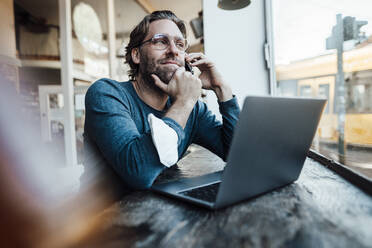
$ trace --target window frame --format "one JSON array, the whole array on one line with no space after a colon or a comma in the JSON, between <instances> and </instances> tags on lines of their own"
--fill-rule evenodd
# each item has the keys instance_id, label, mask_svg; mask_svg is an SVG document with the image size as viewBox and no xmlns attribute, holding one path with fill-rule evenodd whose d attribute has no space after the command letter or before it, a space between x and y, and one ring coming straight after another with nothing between
<instances>
[{"instance_id":1,"label":"window frame","mask_svg":"<svg viewBox=\"0 0 372 248\"><path fill-rule=\"evenodd\" d=\"M372 196L372 180L360 173L355 171L352 169L332 159L326 157L313 149L310 149L307 155L309 158L313 159L321 164L327 168L335 172L339 175L371 196Z\"/></svg>"}]
</instances>

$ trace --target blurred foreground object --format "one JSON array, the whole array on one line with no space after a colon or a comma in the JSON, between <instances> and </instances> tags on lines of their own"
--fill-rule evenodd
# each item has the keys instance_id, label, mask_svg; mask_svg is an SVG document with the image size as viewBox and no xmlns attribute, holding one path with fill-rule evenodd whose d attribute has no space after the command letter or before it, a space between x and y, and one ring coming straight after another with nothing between
<instances>
[{"instance_id":1,"label":"blurred foreground object","mask_svg":"<svg viewBox=\"0 0 372 248\"><path fill-rule=\"evenodd\" d=\"M23 118L22 107L18 100L14 85L0 75L0 200L0 218L2 222L0 229L0 242L2 247L78 247L99 231L102 224L100 213L114 201L112 195L97 190L96 182L90 180L81 188L79 194L71 186L71 182L78 181L81 173L80 168L65 168L63 162L63 151L60 157L52 156L50 144L48 147L40 141L39 128L31 125L29 121Z\"/></svg>"}]
</instances>

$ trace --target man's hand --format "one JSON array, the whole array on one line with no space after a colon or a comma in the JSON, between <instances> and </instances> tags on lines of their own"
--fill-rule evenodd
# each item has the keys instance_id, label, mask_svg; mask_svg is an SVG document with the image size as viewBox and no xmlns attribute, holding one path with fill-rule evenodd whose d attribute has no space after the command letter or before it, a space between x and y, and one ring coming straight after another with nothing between
<instances>
[{"instance_id":1,"label":"man's hand","mask_svg":"<svg viewBox=\"0 0 372 248\"><path fill-rule=\"evenodd\" d=\"M184 67L179 67L175 72L172 78L168 84L163 83L158 76L154 74L152 74L156 87L157 86L164 92L170 96L175 102L179 102L183 104L191 103L193 106L201 95L201 90L202 84L200 79L193 75L189 72L186 72Z\"/></svg>"},{"instance_id":2,"label":"man's hand","mask_svg":"<svg viewBox=\"0 0 372 248\"><path fill-rule=\"evenodd\" d=\"M213 90L216 94L220 102L221 101L226 101L232 99L232 92L230 87L226 84L224 82L221 75L218 71L214 63L210 60L202 53L191 53L186 56L186 61L190 63L192 67L193 66L197 66L201 73L199 77L201 80L203 88L209 90Z\"/></svg>"},{"instance_id":3,"label":"man's hand","mask_svg":"<svg viewBox=\"0 0 372 248\"><path fill-rule=\"evenodd\" d=\"M152 74L156 87L157 86L163 91L170 96L173 100L172 105L164 116L171 118L181 125L183 129L185 127L190 114L194 106L201 94L202 83L200 79L193 75L189 72L186 72L184 68L180 66L176 71L168 84L166 84L159 79L155 74Z\"/></svg>"}]
</instances>

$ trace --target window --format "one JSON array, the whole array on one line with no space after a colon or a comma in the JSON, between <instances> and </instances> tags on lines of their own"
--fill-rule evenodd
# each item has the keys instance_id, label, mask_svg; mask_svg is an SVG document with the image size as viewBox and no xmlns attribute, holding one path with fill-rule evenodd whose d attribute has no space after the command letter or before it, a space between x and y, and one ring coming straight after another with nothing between
<instances>
[{"instance_id":1,"label":"window","mask_svg":"<svg viewBox=\"0 0 372 248\"><path fill-rule=\"evenodd\" d=\"M311 97L312 95L312 91L311 86L307 85L304 85L300 86L300 94L298 95L305 97Z\"/></svg>"},{"instance_id":2,"label":"window","mask_svg":"<svg viewBox=\"0 0 372 248\"><path fill-rule=\"evenodd\" d=\"M372 180L372 11L372 2L363 0L347 1L325 0L298 1L294 0L273 0L275 61L277 84L277 94L284 96L323 97L328 99L316 136L319 145L312 147L319 153L346 166ZM341 56L337 57L337 44L342 53L343 63L341 63ZM350 31L351 24L356 21L363 26L354 25L354 30ZM337 34L337 27L344 32L343 36ZM342 70L338 70L337 63L342 64Z\"/></svg>"}]
</instances>

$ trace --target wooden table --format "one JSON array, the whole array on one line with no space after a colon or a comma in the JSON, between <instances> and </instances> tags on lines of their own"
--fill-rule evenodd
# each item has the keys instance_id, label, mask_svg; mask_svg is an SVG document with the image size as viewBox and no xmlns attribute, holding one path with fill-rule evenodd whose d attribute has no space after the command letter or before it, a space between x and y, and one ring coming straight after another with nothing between
<instances>
[{"instance_id":1,"label":"wooden table","mask_svg":"<svg viewBox=\"0 0 372 248\"><path fill-rule=\"evenodd\" d=\"M372 247L372 198L336 174L308 157L300 177L295 183L267 194L218 211L210 211L147 191L139 191L128 194L104 212L105 221L99 234L96 239L89 242L99 247L303 247ZM208 151L198 146L193 146L193 151L180 161L177 166L166 171L156 180L162 182L180 178L197 176L223 169L224 162Z\"/></svg>"}]
</instances>

